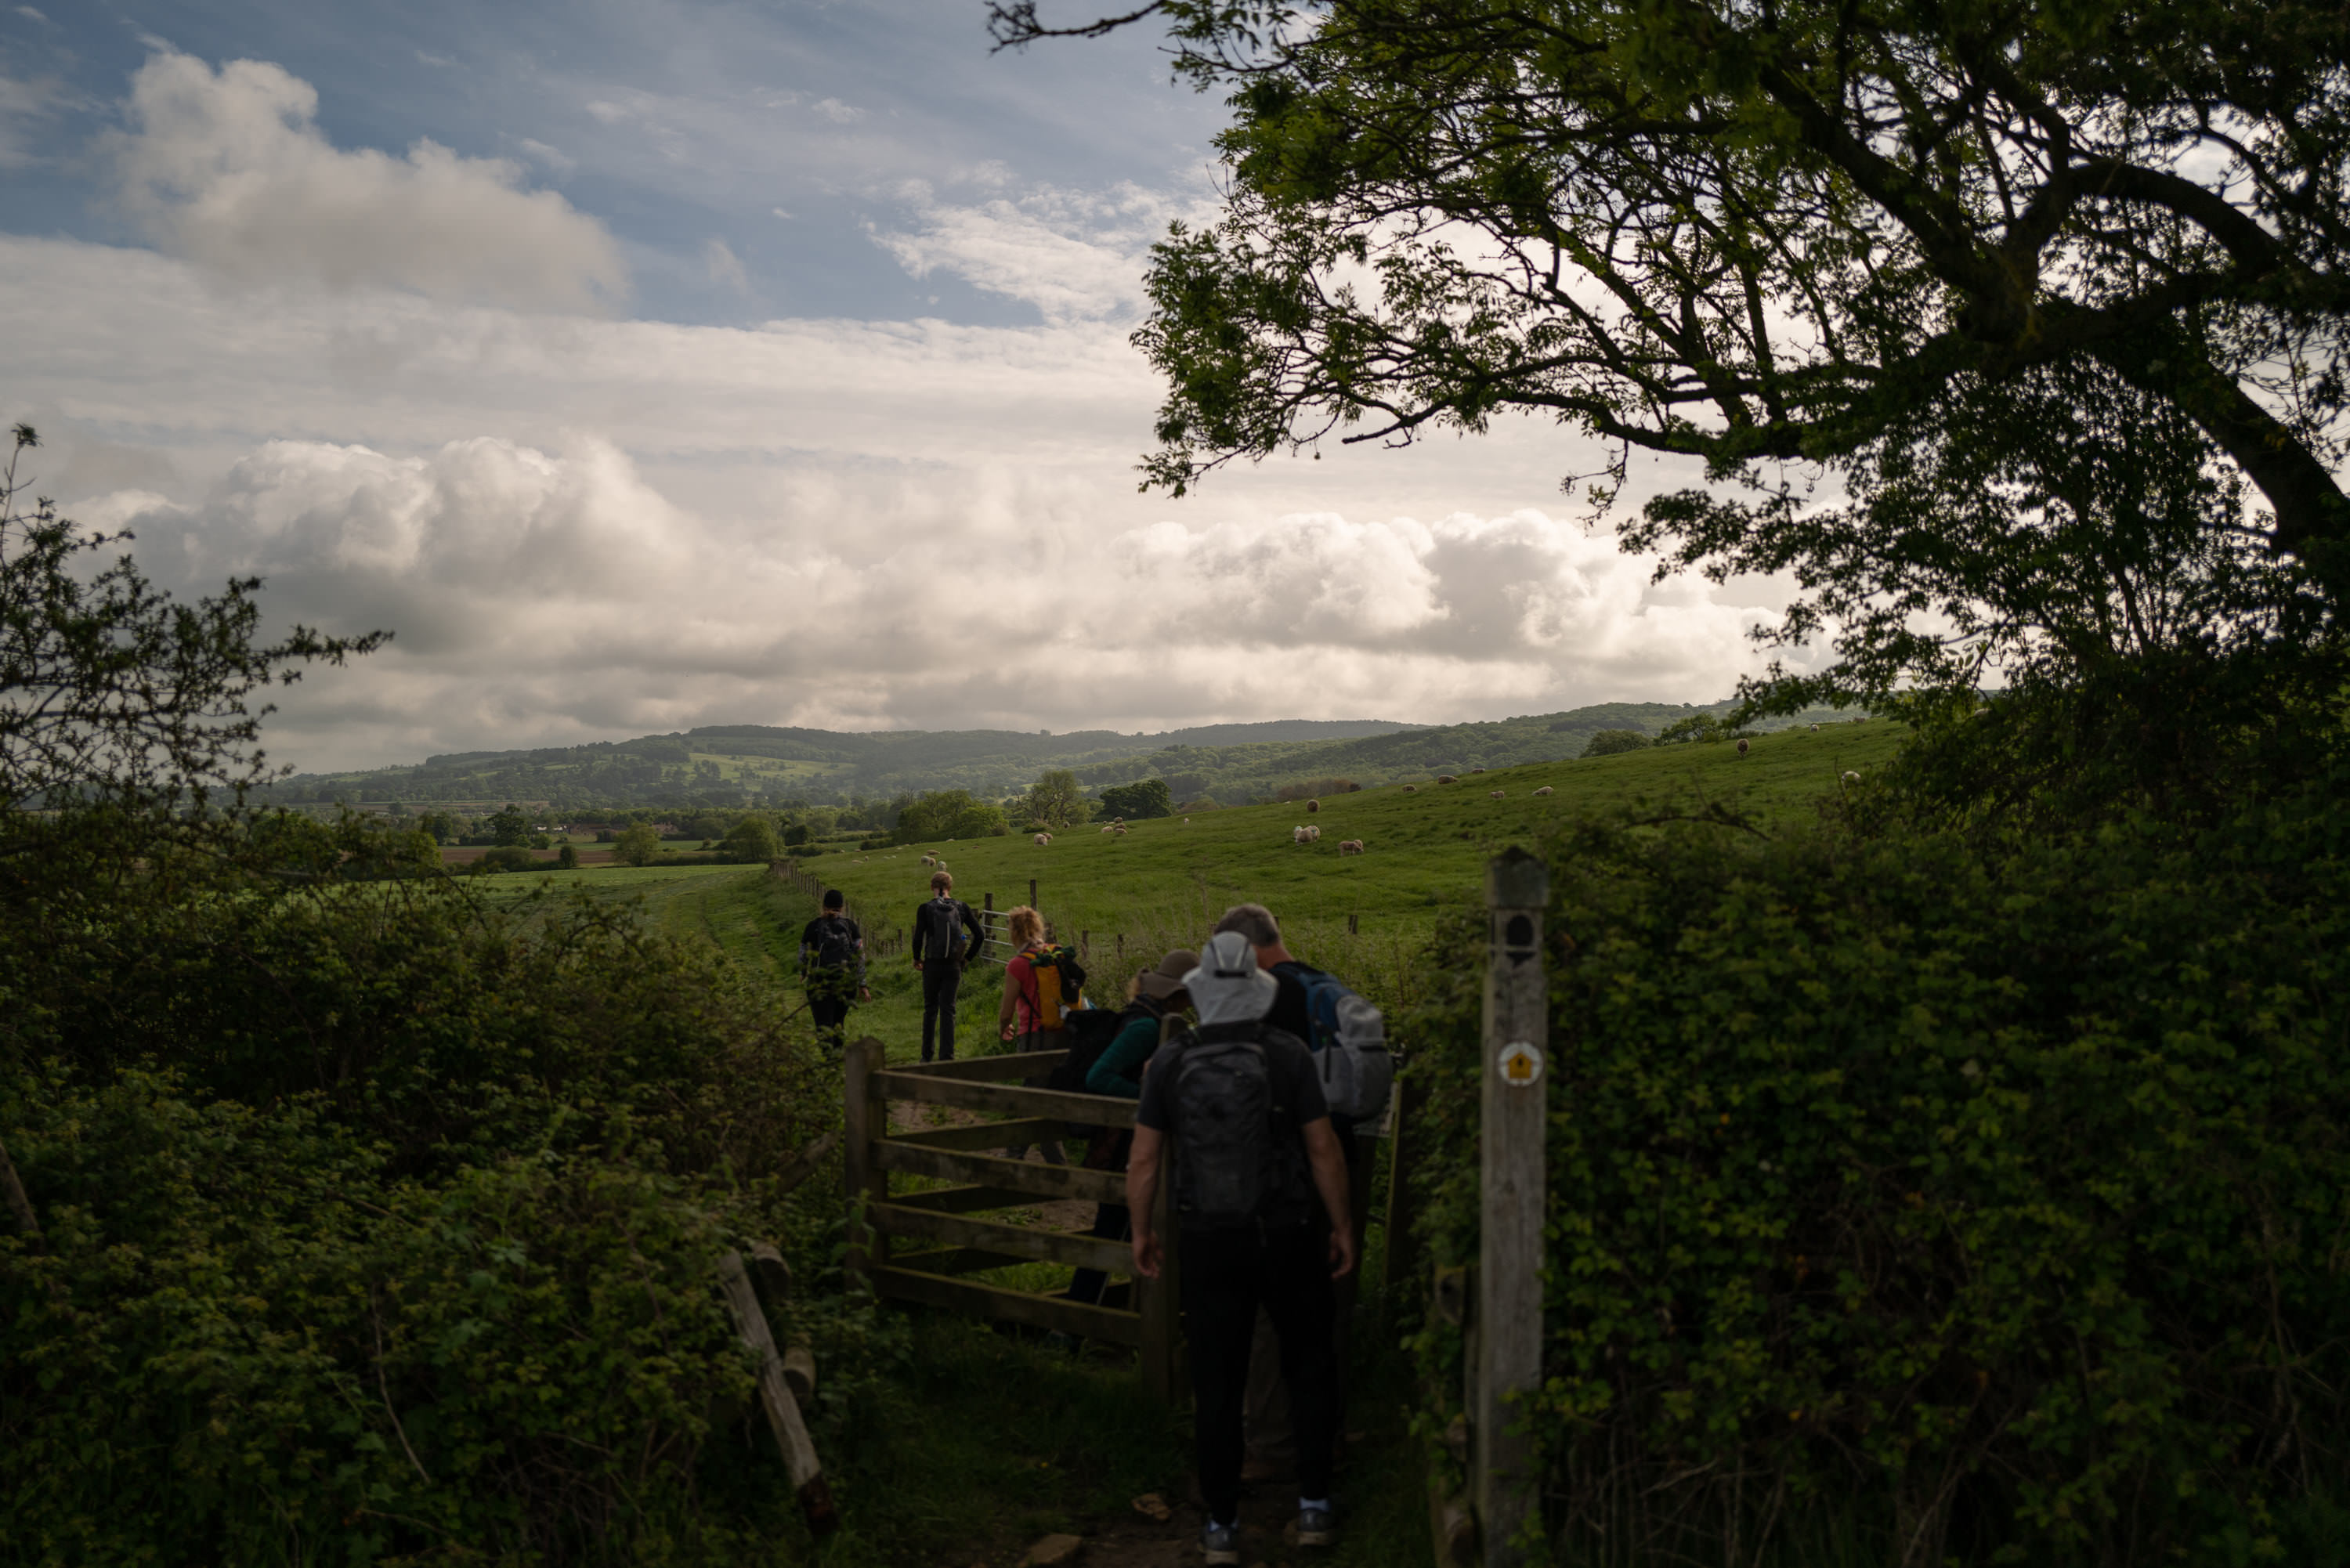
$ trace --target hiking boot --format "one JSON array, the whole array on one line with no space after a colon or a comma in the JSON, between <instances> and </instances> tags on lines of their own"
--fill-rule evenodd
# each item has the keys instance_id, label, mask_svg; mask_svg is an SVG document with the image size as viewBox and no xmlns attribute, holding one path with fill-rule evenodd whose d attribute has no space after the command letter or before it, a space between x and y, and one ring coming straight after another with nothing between
<instances>
[{"instance_id":1,"label":"hiking boot","mask_svg":"<svg viewBox=\"0 0 2350 1568\"><path fill-rule=\"evenodd\" d=\"M1337 1534L1334 1512L1326 1508L1308 1508L1301 1511L1295 1524L1295 1538L1296 1545L1305 1548L1325 1548L1335 1545Z\"/></svg>"},{"instance_id":2,"label":"hiking boot","mask_svg":"<svg viewBox=\"0 0 2350 1568\"><path fill-rule=\"evenodd\" d=\"M1212 1568L1236 1568L1240 1561L1240 1530L1237 1523L1220 1524L1211 1521L1202 1530L1201 1543L1206 1563Z\"/></svg>"}]
</instances>

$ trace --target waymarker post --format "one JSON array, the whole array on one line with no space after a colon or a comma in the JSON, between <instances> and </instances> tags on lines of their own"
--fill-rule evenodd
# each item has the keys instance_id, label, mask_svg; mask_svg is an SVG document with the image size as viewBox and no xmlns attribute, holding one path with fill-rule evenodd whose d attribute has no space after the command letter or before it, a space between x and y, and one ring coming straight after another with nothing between
<instances>
[{"instance_id":1,"label":"waymarker post","mask_svg":"<svg viewBox=\"0 0 2350 1568\"><path fill-rule=\"evenodd\" d=\"M1527 1554L1516 1541L1537 1496L1531 1439L1508 1428L1524 1417L1519 1402L1541 1385L1542 1356L1547 1014L1541 929L1549 890L1544 862L1514 847L1490 863L1486 880L1490 947L1484 1009L1481 1137L1482 1179L1481 1251L1477 1281L1472 1493L1488 1568L1520 1568Z\"/></svg>"}]
</instances>

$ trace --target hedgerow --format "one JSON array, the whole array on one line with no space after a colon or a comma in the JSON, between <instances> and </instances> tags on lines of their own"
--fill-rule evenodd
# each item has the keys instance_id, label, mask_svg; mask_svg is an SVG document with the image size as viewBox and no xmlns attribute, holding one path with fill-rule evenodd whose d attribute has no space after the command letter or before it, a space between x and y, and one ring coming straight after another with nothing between
<instances>
[{"instance_id":1,"label":"hedgerow","mask_svg":"<svg viewBox=\"0 0 2350 1568\"><path fill-rule=\"evenodd\" d=\"M1764 838L1730 826L1621 821L1566 827L1544 847L1553 870L1546 1380L1524 1417L1542 1447L1546 1526L1558 1561L2130 1563L2303 1558L2350 1489L2350 836L2338 768L2182 823L2123 806L2070 826L1955 829L1891 814ZM1424 1229L1440 1262L1475 1260L1479 971L1454 964L1416 1024L1434 1136L1418 1172ZM1432 1390L1461 1388L1459 1333L1432 1321L1415 1341ZM1461 921L1444 944L1473 951L1482 930ZM1448 1394L1423 1413L1432 1433L1458 1408Z\"/></svg>"}]
</instances>

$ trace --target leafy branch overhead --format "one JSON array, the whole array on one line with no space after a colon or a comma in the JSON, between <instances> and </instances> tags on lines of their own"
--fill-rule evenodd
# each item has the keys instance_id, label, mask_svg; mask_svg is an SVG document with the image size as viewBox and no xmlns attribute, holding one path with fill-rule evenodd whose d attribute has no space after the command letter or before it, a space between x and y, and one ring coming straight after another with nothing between
<instances>
[{"instance_id":1,"label":"leafy branch overhead","mask_svg":"<svg viewBox=\"0 0 2350 1568\"><path fill-rule=\"evenodd\" d=\"M1613 444L1604 498L1634 449L1700 457L1721 473L1763 459L1833 461L1951 388L2066 365L2093 367L2179 413L2266 498L2272 545L2304 557L2338 603L2350 588L2350 506L2334 478L2345 382L2339 323L2350 303L2341 164L2350 149L2350 32L2340 11L2303 1L1950 8L1918 1L1619 4L1613 0L1337 0L1326 5L1163 0L1125 17L1055 29L1029 4L995 5L992 28L1003 45L1153 17L1170 26L1179 73L1231 97L1225 214L1206 231L1176 233L1157 250L1142 346L1169 381L1148 480L1180 493L1221 462L1306 446L1321 439L1407 441L1437 425L1478 430L1501 410L1545 412Z\"/></svg>"}]
</instances>

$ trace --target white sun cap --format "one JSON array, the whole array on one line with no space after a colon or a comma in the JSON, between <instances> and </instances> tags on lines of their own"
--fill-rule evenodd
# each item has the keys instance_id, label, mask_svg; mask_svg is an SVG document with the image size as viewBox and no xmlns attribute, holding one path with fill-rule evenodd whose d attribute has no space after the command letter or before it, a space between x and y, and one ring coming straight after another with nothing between
<instances>
[{"instance_id":1,"label":"white sun cap","mask_svg":"<svg viewBox=\"0 0 2350 1568\"><path fill-rule=\"evenodd\" d=\"M1203 1025L1262 1019L1270 1011L1279 990L1275 978L1258 968L1253 948L1241 932L1223 932L1212 937L1201 952L1200 965L1187 973L1182 983Z\"/></svg>"}]
</instances>

